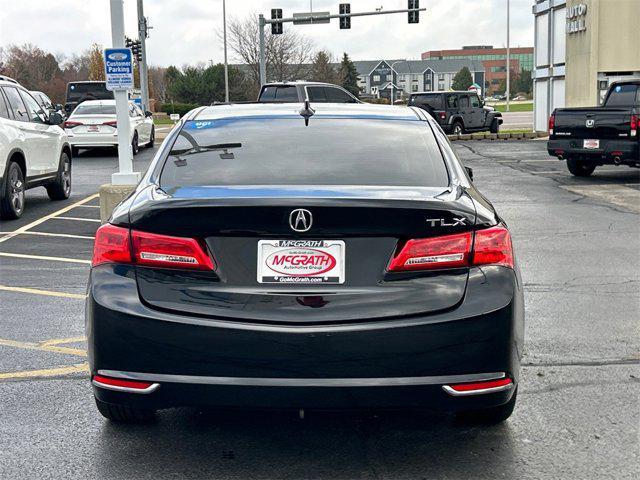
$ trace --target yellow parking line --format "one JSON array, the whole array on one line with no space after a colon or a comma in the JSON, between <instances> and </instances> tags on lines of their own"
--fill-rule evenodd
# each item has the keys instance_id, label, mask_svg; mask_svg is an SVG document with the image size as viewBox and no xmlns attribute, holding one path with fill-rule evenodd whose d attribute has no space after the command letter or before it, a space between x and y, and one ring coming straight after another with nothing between
<instances>
[{"instance_id":1,"label":"yellow parking line","mask_svg":"<svg viewBox=\"0 0 640 480\"><path fill-rule=\"evenodd\" d=\"M52 213L30 223L16 230L12 233L4 237L0 238L0 244L16 235L28 230L50 219L67 212L80 205L82 205L96 198L100 195L96 193L77 202Z\"/></svg>"},{"instance_id":2,"label":"yellow parking line","mask_svg":"<svg viewBox=\"0 0 640 480\"><path fill-rule=\"evenodd\" d=\"M68 238L83 239L94 240L93 236L78 235L72 234L57 233L43 232L24 231L19 233L11 232L0 232L0 235L10 235L14 236L21 235L31 235L42 236L57 237Z\"/></svg>"},{"instance_id":3,"label":"yellow parking line","mask_svg":"<svg viewBox=\"0 0 640 480\"><path fill-rule=\"evenodd\" d=\"M85 294L78 294L46 290L30 288L22 287L15 287L3 285L0 285L0 291L5 291L23 293L40 295L58 297L77 299L85 300L86 296Z\"/></svg>"},{"instance_id":4,"label":"yellow parking line","mask_svg":"<svg viewBox=\"0 0 640 480\"><path fill-rule=\"evenodd\" d=\"M53 219L67 220L80 221L88 222L101 223L101 220L97 219L93 219L76 217L61 216L57 216L52 218Z\"/></svg>"},{"instance_id":5,"label":"yellow parking line","mask_svg":"<svg viewBox=\"0 0 640 480\"><path fill-rule=\"evenodd\" d=\"M72 263L91 264L90 260L73 259L60 257L55 257L34 255L22 254L14 253L0 252L0 256L16 258L20 258L40 260L56 261Z\"/></svg>"},{"instance_id":6,"label":"yellow parking line","mask_svg":"<svg viewBox=\"0 0 640 480\"><path fill-rule=\"evenodd\" d=\"M91 208L98 209L101 207L98 205L78 205L79 209L80 207L85 208Z\"/></svg>"},{"instance_id":7,"label":"yellow parking line","mask_svg":"<svg viewBox=\"0 0 640 480\"><path fill-rule=\"evenodd\" d=\"M65 354L77 356L86 357L87 353L85 350L68 347L63 347L55 345L47 345L28 342L24 342L0 338L0 346L4 346L23 349L49 352Z\"/></svg>"},{"instance_id":8,"label":"yellow parking line","mask_svg":"<svg viewBox=\"0 0 640 480\"><path fill-rule=\"evenodd\" d=\"M88 363L80 363L68 366L46 369L9 372L0 373L0 380L12 380L30 378L57 377L77 373L89 371Z\"/></svg>"},{"instance_id":9,"label":"yellow parking line","mask_svg":"<svg viewBox=\"0 0 640 480\"><path fill-rule=\"evenodd\" d=\"M40 342L40 345L44 345L46 346L53 345L57 345L85 341L87 337L81 336L79 337L75 337L55 339L51 339Z\"/></svg>"}]
</instances>

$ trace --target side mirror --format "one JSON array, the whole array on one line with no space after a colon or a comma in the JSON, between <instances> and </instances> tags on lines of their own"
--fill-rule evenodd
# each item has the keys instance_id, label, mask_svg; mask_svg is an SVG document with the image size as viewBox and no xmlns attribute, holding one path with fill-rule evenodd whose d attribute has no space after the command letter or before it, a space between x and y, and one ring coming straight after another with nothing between
<instances>
[{"instance_id":1,"label":"side mirror","mask_svg":"<svg viewBox=\"0 0 640 480\"><path fill-rule=\"evenodd\" d=\"M52 125L61 125L63 122L63 117L57 112L52 112L49 116L49 124Z\"/></svg>"},{"instance_id":2,"label":"side mirror","mask_svg":"<svg viewBox=\"0 0 640 480\"><path fill-rule=\"evenodd\" d=\"M55 104L54 107L55 110L58 111L62 111L64 110L64 106L61 104Z\"/></svg>"},{"instance_id":3,"label":"side mirror","mask_svg":"<svg viewBox=\"0 0 640 480\"><path fill-rule=\"evenodd\" d=\"M473 169L470 167L465 167L465 169L471 181L473 181Z\"/></svg>"},{"instance_id":4,"label":"side mirror","mask_svg":"<svg viewBox=\"0 0 640 480\"><path fill-rule=\"evenodd\" d=\"M154 114L150 111L145 111L145 117L152 117L153 115Z\"/></svg>"}]
</instances>

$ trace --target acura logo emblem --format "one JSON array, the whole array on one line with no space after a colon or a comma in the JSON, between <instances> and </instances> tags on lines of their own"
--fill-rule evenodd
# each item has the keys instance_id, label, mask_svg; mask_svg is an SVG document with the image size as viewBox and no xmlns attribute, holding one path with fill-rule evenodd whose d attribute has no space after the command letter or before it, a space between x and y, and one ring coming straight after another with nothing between
<instances>
[{"instance_id":1,"label":"acura logo emblem","mask_svg":"<svg viewBox=\"0 0 640 480\"><path fill-rule=\"evenodd\" d=\"M593 119L587 119L585 123L587 128L593 128L595 124L595 120Z\"/></svg>"},{"instance_id":2,"label":"acura logo emblem","mask_svg":"<svg viewBox=\"0 0 640 480\"><path fill-rule=\"evenodd\" d=\"M295 209L290 213L289 222L292 229L297 232L304 232L309 231L311 227L313 222L313 218L311 212L305 209Z\"/></svg>"}]
</instances>

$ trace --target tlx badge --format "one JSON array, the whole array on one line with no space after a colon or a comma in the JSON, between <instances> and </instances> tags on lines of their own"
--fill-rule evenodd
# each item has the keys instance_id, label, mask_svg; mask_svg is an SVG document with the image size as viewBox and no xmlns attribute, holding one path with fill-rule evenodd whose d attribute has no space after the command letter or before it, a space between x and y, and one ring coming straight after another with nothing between
<instances>
[{"instance_id":1,"label":"tlx badge","mask_svg":"<svg viewBox=\"0 0 640 480\"><path fill-rule=\"evenodd\" d=\"M459 217L453 217L451 223L447 222L446 219L441 218L437 219L426 219L427 223L432 227L451 227L458 226L466 224L466 219L462 217L458 218Z\"/></svg>"}]
</instances>

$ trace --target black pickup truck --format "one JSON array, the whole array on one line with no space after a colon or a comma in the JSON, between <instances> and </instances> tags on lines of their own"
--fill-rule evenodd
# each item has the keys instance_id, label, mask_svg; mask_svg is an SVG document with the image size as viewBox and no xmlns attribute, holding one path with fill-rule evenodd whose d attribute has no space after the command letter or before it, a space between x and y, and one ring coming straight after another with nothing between
<instances>
[{"instance_id":1,"label":"black pickup truck","mask_svg":"<svg viewBox=\"0 0 640 480\"><path fill-rule=\"evenodd\" d=\"M613 82L607 92L602 106L589 108L561 108L554 111L549 120L549 140L547 146L548 153L561 160L566 159L568 170L575 176L590 176L597 166L608 164L623 165L640 168L640 80Z\"/></svg>"}]
</instances>

